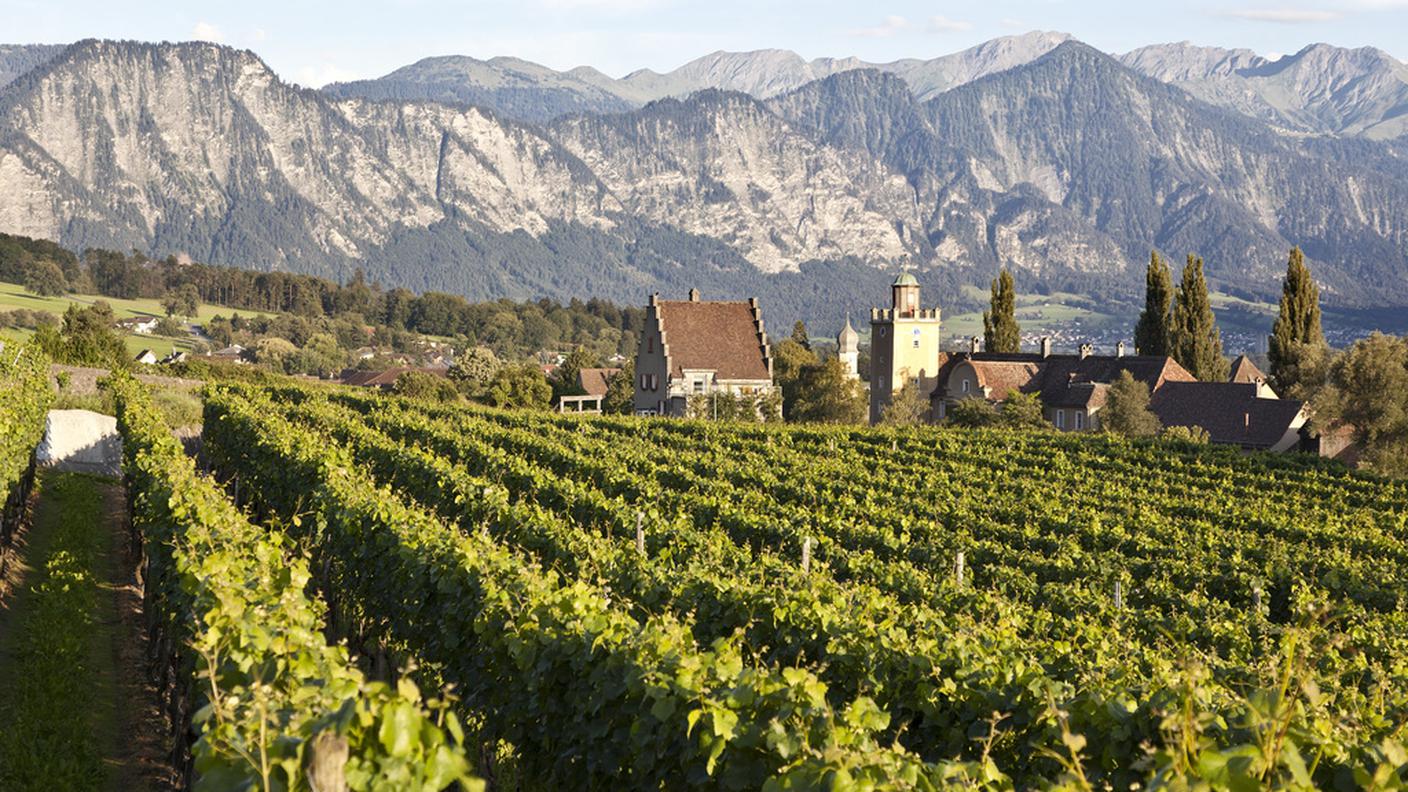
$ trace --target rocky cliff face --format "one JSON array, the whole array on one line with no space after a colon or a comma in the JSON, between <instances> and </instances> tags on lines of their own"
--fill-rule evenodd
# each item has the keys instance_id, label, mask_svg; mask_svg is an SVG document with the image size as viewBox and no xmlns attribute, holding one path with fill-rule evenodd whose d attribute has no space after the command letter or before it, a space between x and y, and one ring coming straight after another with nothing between
<instances>
[{"instance_id":1,"label":"rocky cliff face","mask_svg":"<svg viewBox=\"0 0 1408 792\"><path fill-rule=\"evenodd\" d=\"M985 277L998 266L1013 266L1032 282L1095 293L1136 292L1149 249L1205 255L1214 281L1227 288L1272 297L1290 245L1302 245L1331 299L1348 304L1408 304L1408 170L1399 144L1286 135L1259 121L1208 104L1074 41L1062 43L1028 63L984 73L1035 51L1008 41L968 64L959 84L924 101L896 70L848 69L764 99L714 89L624 112L572 114L543 125L522 124L467 105L419 100L339 99L282 83L254 54L207 44L157 45L83 41L0 88L0 230L56 239L72 247L137 248L260 269L287 269L339 276L358 266L383 283L457 291L477 297L598 295L634 300L654 289L751 292L827 306L854 298L845 289L883 280L882 271L908 260L929 278ZM1147 52L1140 66L1176 75L1233 73L1266 66L1236 52L1201 53L1202 61Z\"/></svg>"},{"instance_id":2,"label":"rocky cliff face","mask_svg":"<svg viewBox=\"0 0 1408 792\"><path fill-rule=\"evenodd\" d=\"M1364 137L1381 140L1401 137L1408 132L1408 66L1375 48L1345 49L1322 44L1311 45L1295 54L1272 61L1247 51L1199 47L1185 43L1146 47L1121 56L1121 62L1152 77L1177 86L1203 100L1296 132Z\"/></svg>"},{"instance_id":3,"label":"rocky cliff face","mask_svg":"<svg viewBox=\"0 0 1408 792\"><path fill-rule=\"evenodd\" d=\"M540 236L557 223L611 232L625 212L691 233L723 240L762 271L795 270L802 261L851 257L891 260L907 250L902 225L915 214L903 180L862 158L813 143L747 97L723 94L663 105L607 122L587 116L554 129L556 136L473 109L427 102L338 101L280 82L254 54L206 44L150 45L86 42L13 84L3 95L5 143L0 150L0 224L17 233L58 238L70 244L150 247L212 260L258 259L260 265L329 271L409 231L449 221L468 227Z\"/></svg>"}]
</instances>

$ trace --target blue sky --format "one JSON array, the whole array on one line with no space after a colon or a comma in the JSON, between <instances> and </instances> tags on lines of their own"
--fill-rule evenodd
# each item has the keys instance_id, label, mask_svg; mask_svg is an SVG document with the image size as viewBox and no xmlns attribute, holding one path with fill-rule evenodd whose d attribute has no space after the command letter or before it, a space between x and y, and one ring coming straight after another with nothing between
<instances>
[{"instance_id":1,"label":"blue sky","mask_svg":"<svg viewBox=\"0 0 1408 792\"><path fill-rule=\"evenodd\" d=\"M1062 30L1106 51L1121 52L1149 43L1186 40L1207 45L1248 47L1263 54L1291 53L1312 42L1378 47L1408 61L1408 0L1224 0L1220 2L1164 2L1160 0L986 0L982 3L922 2L888 0L777 2L770 0L523 0L346 2L246 0L221 4L161 0L0 0L0 43L62 43L89 37L165 40L206 39L255 50L284 78L317 87L330 80L377 76L428 55L516 56L562 69L590 64L616 77L641 66L666 71L707 52L775 47L795 50L806 57L855 55L874 61L943 55L994 37L1033 30Z\"/></svg>"}]
</instances>

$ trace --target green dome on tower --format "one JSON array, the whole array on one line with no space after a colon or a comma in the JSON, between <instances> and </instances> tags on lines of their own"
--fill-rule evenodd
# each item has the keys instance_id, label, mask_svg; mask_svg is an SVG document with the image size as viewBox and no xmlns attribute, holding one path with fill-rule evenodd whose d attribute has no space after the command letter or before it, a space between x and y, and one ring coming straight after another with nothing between
<instances>
[{"instance_id":1,"label":"green dome on tower","mask_svg":"<svg viewBox=\"0 0 1408 792\"><path fill-rule=\"evenodd\" d=\"M892 285L893 286L917 286L918 284L917 280L910 272L904 272L896 278Z\"/></svg>"}]
</instances>

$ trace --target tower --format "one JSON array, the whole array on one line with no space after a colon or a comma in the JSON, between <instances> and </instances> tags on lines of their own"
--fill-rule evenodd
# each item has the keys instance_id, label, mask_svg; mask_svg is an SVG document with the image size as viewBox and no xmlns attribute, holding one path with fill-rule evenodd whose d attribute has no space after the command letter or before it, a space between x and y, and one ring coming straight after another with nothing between
<instances>
[{"instance_id":1,"label":"tower","mask_svg":"<svg viewBox=\"0 0 1408 792\"><path fill-rule=\"evenodd\" d=\"M847 371L847 375L852 379L858 379L859 345L859 336L850 323L849 314L847 314L845 326L837 336L838 358Z\"/></svg>"},{"instance_id":2,"label":"tower","mask_svg":"<svg viewBox=\"0 0 1408 792\"><path fill-rule=\"evenodd\" d=\"M905 272L896 278L891 287L892 308L871 308L871 347L870 420L872 424L879 422L883 409L906 384L917 381L926 400L936 385L940 354L940 309L923 309L920 305L920 286L912 274Z\"/></svg>"}]
</instances>

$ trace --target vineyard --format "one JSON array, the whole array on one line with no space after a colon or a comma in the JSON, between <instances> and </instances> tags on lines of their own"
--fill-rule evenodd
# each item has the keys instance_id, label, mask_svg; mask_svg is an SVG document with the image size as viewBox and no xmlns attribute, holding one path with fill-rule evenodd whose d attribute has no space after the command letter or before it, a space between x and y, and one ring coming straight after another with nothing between
<instances>
[{"instance_id":1,"label":"vineyard","mask_svg":"<svg viewBox=\"0 0 1408 792\"><path fill-rule=\"evenodd\" d=\"M449 757L473 756L474 772L508 788L858 788L1183 786L1399 787L1408 769L1408 622L1401 571L1408 558L1408 487L1298 457L1247 456L1207 447L1046 433L750 426L556 416L436 406L322 389L224 387L206 397L205 454L217 478L260 528L212 495L207 512L170 507L171 475L139 489L155 493L153 522L233 525L224 546L290 560L292 588L306 578L313 618L381 680L407 669L422 690L450 690L419 715L453 728L424 747L444 750L446 774L469 772ZM320 648L338 667L349 665L342 649ZM342 669L366 690L389 692ZM369 768L384 759L368 741Z\"/></svg>"}]
</instances>

